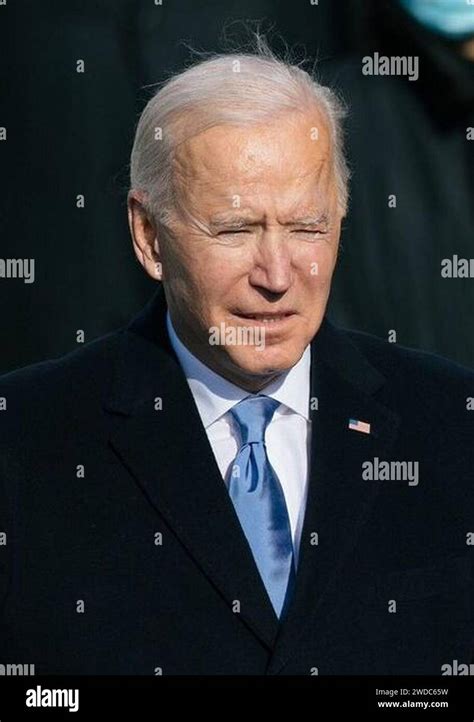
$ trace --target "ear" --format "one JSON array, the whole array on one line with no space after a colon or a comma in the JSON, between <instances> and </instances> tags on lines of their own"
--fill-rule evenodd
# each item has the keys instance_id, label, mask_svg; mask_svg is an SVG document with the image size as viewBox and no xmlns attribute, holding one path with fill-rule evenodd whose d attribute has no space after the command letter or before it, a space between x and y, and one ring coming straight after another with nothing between
<instances>
[{"instance_id":1,"label":"ear","mask_svg":"<svg viewBox=\"0 0 474 722\"><path fill-rule=\"evenodd\" d=\"M138 260L150 277L156 280L162 280L162 265L159 245L158 234L155 223L146 210L144 205L145 195L143 191L131 190L128 194L127 203L129 228L132 237L134 250Z\"/></svg>"}]
</instances>

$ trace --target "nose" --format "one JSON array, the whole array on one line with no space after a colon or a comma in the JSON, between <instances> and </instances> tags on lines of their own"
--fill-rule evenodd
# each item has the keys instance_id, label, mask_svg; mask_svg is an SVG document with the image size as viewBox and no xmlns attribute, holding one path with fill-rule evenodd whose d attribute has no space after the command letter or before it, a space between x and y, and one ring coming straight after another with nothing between
<instances>
[{"instance_id":1,"label":"nose","mask_svg":"<svg viewBox=\"0 0 474 722\"><path fill-rule=\"evenodd\" d=\"M249 278L251 285L262 288L269 292L281 294L288 290L292 282L292 268L290 251L285 241L277 236L266 232L262 236L259 241Z\"/></svg>"}]
</instances>

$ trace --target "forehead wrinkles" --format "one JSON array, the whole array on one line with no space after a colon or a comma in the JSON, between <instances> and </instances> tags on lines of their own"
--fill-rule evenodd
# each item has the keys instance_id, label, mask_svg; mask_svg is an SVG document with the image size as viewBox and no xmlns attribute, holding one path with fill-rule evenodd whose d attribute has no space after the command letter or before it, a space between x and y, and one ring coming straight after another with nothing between
<instances>
[{"instance_id":1,"label":"forehead wrinkles","mask_svg":"<svg viewBox=\"0 0 474 722\"><path fill-rule=\"evenodd\" d=\"M332 169L329 136L324 124L314 118L299 119L296 128L294 118L290 124L270 127L269 133L264 128L225 126L215 126L180 144L173 159L173 184L180 204L186 203L196 211L203 203L205 207L229 204L235 196L241 196L242 206L258 201L271 200L272 204L281 202L288 206L307 201L304 197L308 195L325 196L331 183ZM310 140L310 134L315 127L321 128L318 139Z\"/></svg>"},{"instance_id":2,"label":"forehead wrinkles","mask_svg":"<svg viewBox=\"0 0 474 722\"><path fill-rule=\"evenodd\" d=\"M242 204L244 201L251 202L252 198L258 198L271 197L284 199L294 197L297 203L299 197L325 191L331 183L332 176L330 164L326 155L311 167L303 171L282 165L281 171L274 174L264 173L254 173L242 174L231 171L218 175L212 172L202 174L198 170L188 174L185 166L184 173L180 173L179 166L176 178L177 184L186 197L197 199L200 194L192 191L211 191L205 200L211 200L211 196L215 194L215 201L220 200L225 203L233 201L238 195Z\"/></svg>"},{"instance_id":3,"label":"forehead wrinkles","mask_svg":"<svg viewBox=\"0 0 474 722\"><path fill-rule=\"evenodd\" d=\"M327 123L322 113L317 110L312 114L287 113L267 124L244 125L224 124L213 126L186 139L178 144L173 161L177 169L196 175L200 171L213 171L216 167L221 170L220 156L237 171L239 166L244 170L257 164L264 165L275 163L275 158L284 158L288 161L300 156L302 162L309 155L320 158L329 154L330 148L330 135ZM313 136L317 131L317 139Z\"/></svg>"}]
</instances>

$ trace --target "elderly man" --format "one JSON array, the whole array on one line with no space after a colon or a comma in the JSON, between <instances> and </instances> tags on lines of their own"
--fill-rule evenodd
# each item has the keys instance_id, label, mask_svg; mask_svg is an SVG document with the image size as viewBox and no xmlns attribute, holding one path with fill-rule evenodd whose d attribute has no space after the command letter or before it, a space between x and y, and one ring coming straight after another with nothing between
<instances>
[{"instance_id":1,"label":"elderly man","mask_svg":"<svg viewBox=\"0 0 474 722\"><path fill-rule=\"evenodd\" d=\"M208 675L442 674L447 665L470 663L474 644L472 566L474 537L472 419L474 374L443 360L332 326L324 316L347 202L348 171L343 157L340 123L343 112L335 96L301 69L275 58L262 42L256 54L214 55L170 79L148 103L138 125L132 154L129 222L137 258L159 287L153 300L129 326L64 357L15 372L0 379L0 469L1 648L5 662L35 664L36 673Z\"/></svg>"}]
</instances>

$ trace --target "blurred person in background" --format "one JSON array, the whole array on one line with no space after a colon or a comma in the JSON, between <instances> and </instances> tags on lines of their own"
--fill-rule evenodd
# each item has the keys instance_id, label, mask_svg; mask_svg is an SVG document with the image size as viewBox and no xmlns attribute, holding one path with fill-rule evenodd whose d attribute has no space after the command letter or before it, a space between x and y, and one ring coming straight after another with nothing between
<instances>
[{"instance_id":1,"label":"blurred person in background","mask_svg":"<svg viewBox=\"0 0 474 722\"><path fill-rule=\"evenodd\" d=\"M323 64L326 81L340 90L351 109L347 127L348 154L353 175L350 212L343 229L339 266L333 288L331 310L333 318L342 325L358 327L386 339L440 353L468 366L474 366L474 336L470 332L470 315L474 306L474 277L464 277L474 248L474 5L464 0L379 0L352 4L355 52L347 59ZM418 77L385 73L380 63L384 57L418 62ZM366 74L368 58L373 59L373 74Z\"/></svg>"}]
</instances>

